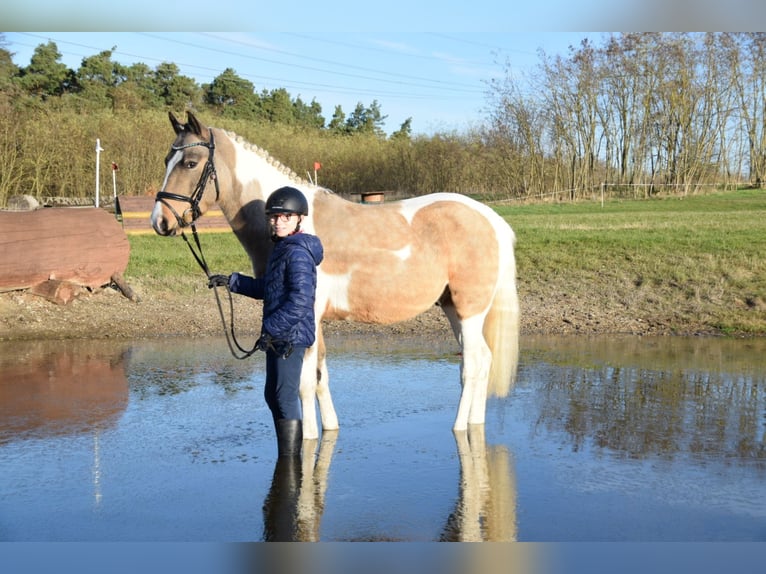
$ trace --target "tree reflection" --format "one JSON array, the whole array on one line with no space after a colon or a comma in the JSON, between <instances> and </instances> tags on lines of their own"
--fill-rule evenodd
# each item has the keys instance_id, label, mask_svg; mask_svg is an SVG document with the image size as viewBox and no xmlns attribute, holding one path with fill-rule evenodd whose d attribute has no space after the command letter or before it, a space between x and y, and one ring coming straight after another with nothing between
<instances>
[{"instance_id":1,"label":"tree reflection","mask_svg":"<svg viewBox=\"0 0 766 574\"><path fill-rule=\"evenodd\" d=\"M564 431L575 451L594 445L633 458L656 456L669 459L682 455L717 457L731 464L755 464L766 470L766 447L764 426L766 410L766 369L746 368L734 359L734 352L754 353L751 345L740 349L715 340L716 353L704 356L704 343L688 342L688 354L682 355L683 349L678 341L668 342L667 354L650 340L642 350L632 339L630 353L618 352L615 346L602 349L604 359L600 359L598 346L578 348L564 360L559 354L555 366L543 360L536 366L535 379L546 381L541 388L539 425L554 433Z\"/></svg>"}]
</instances>

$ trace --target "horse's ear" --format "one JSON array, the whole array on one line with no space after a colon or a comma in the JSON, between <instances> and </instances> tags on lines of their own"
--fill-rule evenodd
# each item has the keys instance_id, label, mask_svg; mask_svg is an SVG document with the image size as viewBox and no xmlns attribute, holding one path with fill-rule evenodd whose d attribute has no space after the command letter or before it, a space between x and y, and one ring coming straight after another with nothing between
<instances>
[{"instance_id":1,"label":"horse's ear","mask_svg":"<svg viewBox=\"0 0 766 574\"><path fill-rule=\"evenodd\" d=\"M177 135L184 130L184 127L174 115L170 110L168 113L170 121L174 131Z\"/></svg>"},{"instance_id":2,"label":"horse's ear","mask_svg":"<svg viewBox=\"0 0 766 574\"><path fill-rule=\"evenodd\" d=\"M196 117L191 111L187 111L187 123L191 128L194 134L198 136L203 137L203 127L200 123Z\"/></svg>"}]
</instances>

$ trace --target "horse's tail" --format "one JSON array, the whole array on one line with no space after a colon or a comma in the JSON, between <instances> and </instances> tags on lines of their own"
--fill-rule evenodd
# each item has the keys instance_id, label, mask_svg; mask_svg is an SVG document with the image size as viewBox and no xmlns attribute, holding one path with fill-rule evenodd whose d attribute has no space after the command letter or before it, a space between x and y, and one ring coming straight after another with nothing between
<instances>
[{"instance_id":1,"label":"horse's tail","mask_svg":"<svg viewBox=\"0 0 766 574\"><path fill-rule=\"evenodd\" d=\"M492 359L489 378L488 395L502 397L507 396L514 385L519 356L520 313L516 282L516 268L514 251L515 237L511 229L509 240L500 244L500 271L495 295L483 325L484 338L492 354Z\"/></svg>"}]
</instances>

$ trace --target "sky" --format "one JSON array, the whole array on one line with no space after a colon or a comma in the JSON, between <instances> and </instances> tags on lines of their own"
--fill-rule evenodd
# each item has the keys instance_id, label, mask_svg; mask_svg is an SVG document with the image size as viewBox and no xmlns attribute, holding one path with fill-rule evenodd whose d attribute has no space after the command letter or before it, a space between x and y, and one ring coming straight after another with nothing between
<instances>
[{"instance_id":1,"label":"sky","mask_svg":"<svg viewBox=\"0 0 766 574\"><path fill-rule=\"evenodd\" d=\"M747 31L764 22L766 7L749 0L593 0L538 0L524 3L507 0L473 0L469 2L440 3L397 0L370 2L345 0L266 2L259 0L186 0L182 3L144 0L117 3L100 0L26 0L3 3L0 13L5 42L17 65L26 66L35 47L50 40L55 41L66 65L76 70L84 58L115 47L112 59L126 65L142 62L153 68L161 62L175 62L183 74L205 84L228 68L253 83L257 92L281 88L308 103L316 99L327 122L339 104L348 117L359 102L366 106L377 100L385 119L384 129L390 133L411 117L413 134L470 129L487 118L489 80L504 78L507 62L518 76L530 73L541 63L541 54L564 56L586 36L599 45L610 32L645 31Z\"/></svg>"}]
</instances>

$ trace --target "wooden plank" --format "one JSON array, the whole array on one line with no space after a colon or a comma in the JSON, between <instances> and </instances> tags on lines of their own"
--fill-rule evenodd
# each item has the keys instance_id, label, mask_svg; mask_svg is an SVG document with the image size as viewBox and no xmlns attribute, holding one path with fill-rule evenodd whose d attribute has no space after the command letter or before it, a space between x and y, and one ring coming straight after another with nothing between
<instances>
[{"instance_id":1,"label":"wooden plank","mask_svg":"<svg viewBox=\"0 0 766 574\"><path fill-rule=\"evenodd\" d=\"M155 204L155 198L147 196L122 196L118 198L123 227L127 234L149 234L154 233L151 223L151 214ZM215 233L230 232L231 228L220 209L214 209L209 211L195 223L199 233Z\"/></svg>"},{"instance_id":2,"label":"wooden plank","mask_svg":"<svg viewBox=\"0 0 766 574\"><path fill-rule=\"evenodd\" d=\"M55 280L85 287L94 288L109 284L113 275L124 273L129 259L130 247L126 234L113 215L99 208L46 208L28 212L0 212L0 291L26 289L50 280Z\"/></svg>"}]
</instances>

